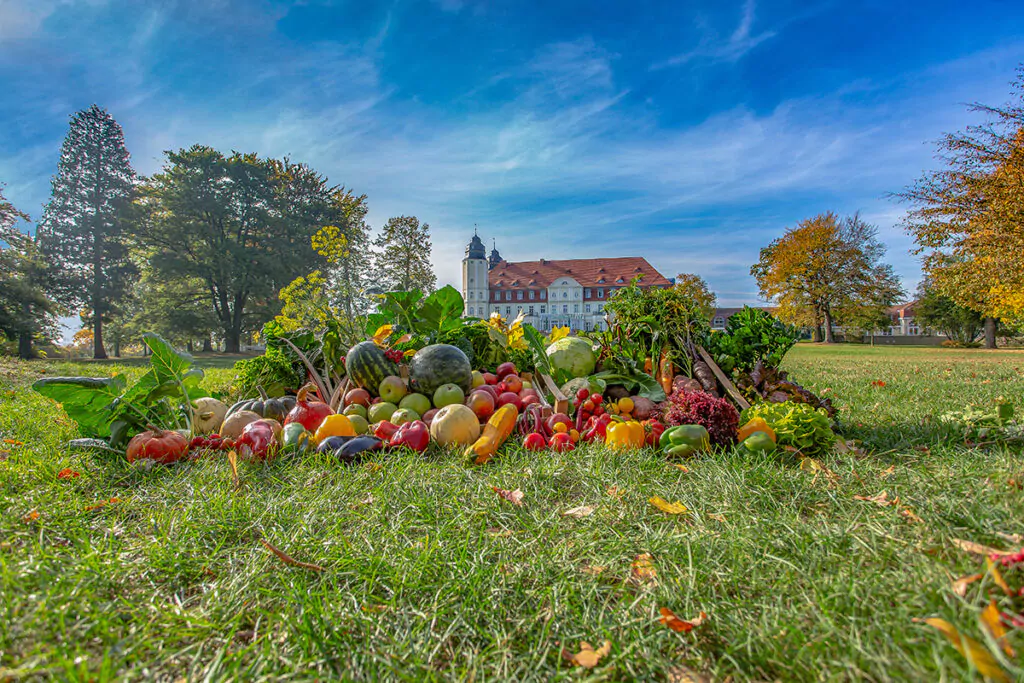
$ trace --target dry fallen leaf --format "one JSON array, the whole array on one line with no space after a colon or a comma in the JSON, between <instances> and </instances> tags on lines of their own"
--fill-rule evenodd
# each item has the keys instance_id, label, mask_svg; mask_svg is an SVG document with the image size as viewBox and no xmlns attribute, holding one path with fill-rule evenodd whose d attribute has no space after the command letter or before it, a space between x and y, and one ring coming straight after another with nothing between
<instances>
[{"instance_id":1,"label":"dry fallen leaf","mask_svg":"<svg viewBox=\"0 0 1024 683\"><path fill-rule=\"evenodd\" d=\"M1003 577L997 566L990 557L986 557L986 568L991 575L994 583L1003 590L1006 595L1012 596L1016 595L1016 591L1012 590Z\"/></svg>"},{"instance_id":2,"label":"dry fallen leaf","mask_svg":"<svg viewBox=\"0 0 1024 683\"><path fill-rule=\"evenodd\" d=\"M679 470L684 473L689 473L690 469L684 465L676 463L669 463L671 467L673 467Z\"/></svg>"},{"instance_id":3,"label":"dry fallen leaf","mask_svg":"<svg viewBox=\"0 0 1024 683\"><path fill-rule=\"evenodd\" d=\"M518 489L511 491L492 486L492 489L498 494L499 498L506 500L517 506L522 506L523 492Z\"/></svg>"},{"instance_id":4,"label":"dry fallen leaf","mask_svg":"<svg viewBox=\"0 0 1024 683\"><path fill-rule=\"evenodd\" d=\"M895 465L892 465L881 473L879 477L886 478L892 476L895 472Z\"/></svg>"},{"instance_id":5,"label":"dry fallen leaf","mask_svg":"<svg viewBox=\"0 0 1024 683\"><path fill-rule=\"evenodd\" d=\"M1008 534L1000 532L996 532L995 536L996 535L1013 544L1024 544L1024 537L1020 534Z\"/></svg>"},{"instance_id":6,"label":"dry fallen leaf","mask_svg":"<svg viewBox=\"0 0 1024 683\"><path fill-rule=\"evenodd\" d=\"M688 621L681 619L675 615L673 611L664 607L660 609L661 616L658 621L676 632L688 632L701 625L709 616L702 610L697 617Z\"/></svg>"},{"instance_id":7,"label":"dry fallen leaf","mask_svg":"<svg viewBox=\"0 0 1024 683\"><path fill-rule=\"evenodd\" d=\"M1000 610L993 598L981 613L980 618L983 625L989 632L993 638L1000 646L1008 657L1012 658L1016 657L1015 651L1006 639L1007 632L1001 620Z\"/></svg>"},{"instance_id":8,"label":"dry fallen leaf","mask_svg":"<svg viewBox=\"0 0 1024 683\"><path fill-rule=\"evenodd\" d=\"M581 666L585 668L594 668L603 657L610 653L611 647L611 642L606 640L600 648L596 650L586 641L580 641L580 652L573 654L563 647L562 655L567 661L574 665Z\"/></svg>"},{"instance_id":9,"label":"dry fallen leaf","mask_svg":"<svg viewBox=\"0 0 1024 683\"><path fill-rule=\"evenodd\" d=\"M383 466L375 462L368 462L364 464L364 468L371 473L375 473L383 469Z\"/></svg>"},{"instance_id":10,"label":"dry fallen leaf","mask_svg":"<svg viewBox=\"0 0 1024 683\"><path fill-rule=\"evenodd\" d=\"M965 597L968 585L983 578L983 574L977 572L976 574L968 575L961 577L955 580L952 585L952 589L959 597Z\"/></svg>"},{"instance_id":11,"label":"dry fallen leaf","mask_svg":"<svg viewBox=\"0 0 1024 683\"><path fill-rule=\"evenodd\" d=\"M581 568L581 572L593 576L597 576L603 573L606 567L602 566L586 565Z\"/></svg>"},{"instance_id":12,"label":"dry fallen leaf","mask_svg":"<svg viewBox=\"0 0 1024 683\"><path fill-rule=\"evenodd\" d=\"M322 566L297 560L288 555L264 539L259 539L261 543L277 557L287 565L299 567L320 572L325 571Z\"/></svg>"},{"instance_id":13,"label":"dry fallen leaf","mask_svg":"<svg viewBox=\"0 0 1024 683\"><path fill-rule=\"evenodd\" d=\"M656 583L657 577L657 572L652 561L652 556L648 553L643 553L636 556L631 564L631 572L630 581L637 586L642 586Z\"/></svg>"},{"instance_id":14,"label":"dry fallen leaf","mask_svg":"<svg viewBox=\"0 0 1024 683\"><path fill-rule=\"evenodd\" d=\"M231 470L233 490L237 490L241 487L237 464L237 455L236 451L232 449L227 453L227 459Z\"/></svg>"},{"instance_id":15,"label":"dry fallen leaf","mask_svg":"<svg viewBox=\"0 0 1024 683\"><path fill-rule=\"evenodd\" d=\"M710 683L708 678L682 665L675 665L667 670L666 675L666 679L668 683Z\"/></svg>"},{"instance_id":16,"label":"dry fallen leaf","mask_svg":"<svg viewBox=\"0 0 1024 683\"><path fill-rule=\"evenodd\" d=\"M33 509L22 517L22 521L27 524L35 521L39 519L40 515L37 509Z\"/></svg>"},{"instance_id":17,"label":"dry fallen leaf","mask_svg":"<svg viewBox=\"0 0 1024 683\"><path fill-rule=\"evenodd\" d=\"M614 485L608 487L607 492L608 495L616 498L620 498L624 493L624 491L618 487Z\"/></svg>"},{"instance_id":18,"label":"dry fallen leaf","mask_svg":"<svg viewBox=\"0 0 1024 683\"><path fill-rule=\"evenodd\" d=\"M577 518L582 518L591 515L596 508L592 506L580 506L563 512L562 515Z\"/></svg>"},{"instance_id":19,"label":"dry fallen leaf","mask_svg":"<svg viewBox=\"0 0 1024 683\"><path fill-rule=\"evenodd\" d=\"M484 531L490 536L493 537L508 537L512 535L512 531L507 529L502 530L497 528L489 528Z\"/></svg>"},{"instance_id":20,"label":"dry fallen leaf","mask_svg":"<svg viewBox=\"0 0 1024 683\"><path fill-rule=\"evenodd\" d=\"M58 480L71 479L79 477L80 473L70 468L65 468L58 472L57 477Z\"/></svg>"},{"instance_id":21,"label":"dry fallen leaf","mask_svg":"<svg viewBox=\"0 0 1024 683\"><path fill-rule=\"evenodd\" d=\"M88 512L96 510L103 508L108 505L118 503L120 502L120 499L116 497L113 497L107 500L102 500L90 505L85 506L84 510Z\"/></svg>"},{"instance_id":22,"label":"dry fallen leaf","mask_svg":"<svg viewBox=\"0 0 1024 683\"><path fill-rule=\"evenodd\" d=\"M885 507L899 504L899 497L890 500L888 497L887 491L884 490L873 496L865 496L857 495L853 496L854 500L874 503L880 506Z\"/></svg>"},{"instance_id":23,"label":"dry fallen leaf","mask_svg":"<svg viewBox=\"0 0 1024 683\"><path fill-rule=\"evenodd\" d=\"M914 618L914 622L924 623L940 631L963 656L985 677L998 681L1009 683L1009 679L992 655L984 646L968 636L962 634L949 622L940 618L932 618L920 619Z\"/></svg>"},{"instance_id":24,"label":"dry fallen leaf","mask_svg":"<svg viewBox=\"0 0 1024 683\"><path fill-rule=\"evenodd\" d=\"M713 520L717 521L721 523L726 523L726 519L723 515L719 514L709 514L708 517Z\"/></svg>"},{"instance_id":25,"label":"dry fallen leaf","mask_svg":"<svg viewBox=\"0 0 1024 683\"><path fill-rule=\"evenodd\" d=\"M16 440L5 438L4 440L3 438L3 443L14 446L24 446L23 442Z\"/></svg>"},{"instance_id":26,"label":"dry fallen leaf","mask_svg":"<svg viewBox=\"0 0 1024 683\"><path fill-rule=\"evenodd\" d=\"M660 510L668 514L675 515L681 514L689 512L688 508L679 502L671 503L658 496L653 496L648 502Z\"/></svg>"},{"instance_id":27,"label":"dry fallen leaf","mask_svg":"<svg viewBox=\"0 0 1024 683\"><path fill-rule=\"evenodd\" d=\"M900 514L912 522L919 523L924 523L924 520L917 515L908 507L904 507L900 512Z\"/></svg>"},{"instance_id":28,"label":"dry fallen leaf","mask_svg":"<svg viewBox=\"0 0 1024 683\"><path fill-rule=\"evenodd\" d=\"M967 552L978 555L989 556L993 555L998 556L1010 555L1015 553L1015 551L1007 551L999 550L977 543L960 539L952 539L953 545Z\"/></svg>"}]
</instances>

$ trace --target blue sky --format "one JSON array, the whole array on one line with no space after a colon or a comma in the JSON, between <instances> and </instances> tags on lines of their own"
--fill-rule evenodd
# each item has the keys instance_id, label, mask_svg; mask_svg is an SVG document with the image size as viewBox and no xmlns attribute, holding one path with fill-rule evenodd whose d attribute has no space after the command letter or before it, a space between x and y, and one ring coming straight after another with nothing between
<instances>
[{"instance_id":1,"label":"blue sky","mask_svg":"<svg viewBox=\"0 0 1024 683\"><path fill-rule=\"evenodd\" d=\"M332 180L369 196L370 222L377 228L391 215L412 214L431 224L438 280L456 284L463 251L474 226L509 259L644 255L665 275L695 271L706 278L724 304L755 303L757 289L748 272L760 248L802 218L824 211L855 212L877 225L908 291L916 285L920 272L899 223L903 208L887 198L934 164L932 141L971 122L964 102L1006 102L1015 67L1024 60L1024 3L919 1L555 2L440 0L418 2L222 0L0 0L0 180L17 206L39 218L71 113L98 102L121 122L136 170L148 174L160 168L162 151L197 143L306 161Z\"/></svg>"}]
</instances>

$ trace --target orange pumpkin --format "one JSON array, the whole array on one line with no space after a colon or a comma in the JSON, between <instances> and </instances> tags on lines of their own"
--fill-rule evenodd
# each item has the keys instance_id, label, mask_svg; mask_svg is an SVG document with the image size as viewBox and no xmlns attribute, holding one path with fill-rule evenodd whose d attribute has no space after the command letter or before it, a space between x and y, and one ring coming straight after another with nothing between
<instances>
[{"instance_id":1,"label":"orange pumpkin","mask_svg":"<svg viewBox=\"0 0 1024 683\"><path fill-rule=\"evenodd\" d=\"M189 443L185 436L174 430L163 430L151 427L150 430L138 434L131 439L127 447L126 453L128 462L145 459L150 459L161 464L167 464L175 462L183 458L188 453Z\"/></svg>"}]
</instances>

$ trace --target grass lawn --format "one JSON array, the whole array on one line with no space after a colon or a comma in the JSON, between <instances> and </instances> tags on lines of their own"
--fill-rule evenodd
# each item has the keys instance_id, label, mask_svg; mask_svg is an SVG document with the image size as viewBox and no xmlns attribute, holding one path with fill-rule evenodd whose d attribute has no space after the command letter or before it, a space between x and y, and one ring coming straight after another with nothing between
<instances>
[{"instance_id":1,"label":"grass lawn","mask_svg":"<svg viewBox=\"0 0 1024 683\"><path fill-rule=\"evenodd\" d=\"M972 666L936 631L911 619L942 616L979 641L986 638L976 618L993 583L988 576L958 597L950 580L984 570L983 561L953 544L958 538L1009 549L1008 535L1024 533L1023 457L1019 448L966 446L942 431L933 416L1004 394L1024 409L1024 353L929 349L798 346L786 361L798 381L835 398L848 438L863 440L865 450L824 459L833 476L735 452L702 456L682 471L649 451L619 454L592 447L561 455L512 452L481 469L468 469L451 453L391 454L350 469L318 456L239 468L243 487L234 492L227 462L214 459L148 471L61 447L76 430L56 406L27 387L40 374L109 374L115 366L0 362L0 437L20 441L0 464L0 679L45 676L74 680L203 678L289 679L541 679L681 680L682 666L716 680L971 680ZM566 665L559 652L610 640L611 651L590 671ZM709 620L690 633L676 633L657 621L662 606L687 619L707 611ZM324 572L286 566L259 544L260 537ZM631 562L648 552L657 576L647 583L631 581ZM652 495L686 504L691 514L670 517L646 502ZM491 486L524 491L522 508L499 499ZM902 502L893 507L853 499L884 491ZM230 386L230 369L207 370L211 387ZM594 513L577 519L563 512L591 505ZM56 479L66 466L82 473L77 479ZM1017 630L1009 642L1024 651L1024 636ZM1011 678L1024 674L1004 661Z\"/></svg>"}]
</instances>

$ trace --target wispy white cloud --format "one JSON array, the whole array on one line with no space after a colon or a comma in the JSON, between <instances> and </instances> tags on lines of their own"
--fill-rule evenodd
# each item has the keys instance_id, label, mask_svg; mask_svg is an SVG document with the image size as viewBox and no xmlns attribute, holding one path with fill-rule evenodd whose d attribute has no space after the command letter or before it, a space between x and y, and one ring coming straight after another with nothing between
<instances>
[{"instance_id":1,"label":"wispy white cloud","mask_svg":"<svg viewBox=\"0 0 1024 683\"><path fill-rule=\"evenodd\" d=\"M777 35L777 29L768 29L753 33L756 8L755 0L745 0L738 23L733 31L725 38L710 25L706 18L698 18L697 24L702 34L700 41L696 47L651 65L652 70L681 65L697 60L706 60L712 62L735 62L762 43Z\"/></svg>"}]
</instances>

